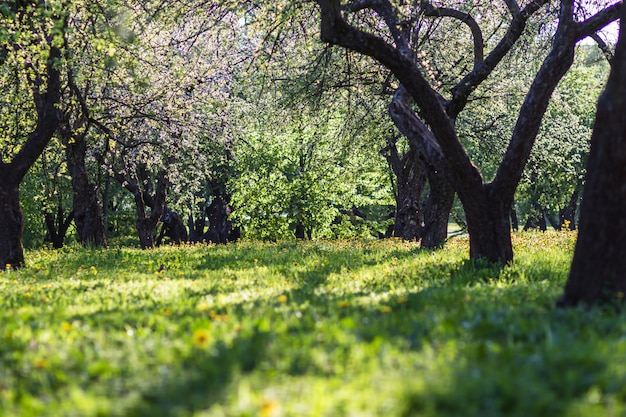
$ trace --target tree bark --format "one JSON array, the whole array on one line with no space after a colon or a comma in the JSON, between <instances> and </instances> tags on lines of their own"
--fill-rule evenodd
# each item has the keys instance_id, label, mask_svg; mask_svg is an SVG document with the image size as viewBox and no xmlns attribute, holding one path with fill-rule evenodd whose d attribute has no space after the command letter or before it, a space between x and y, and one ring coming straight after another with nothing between
<instances>
[{"instance_id":1,"label":"tree bark","mask_svg":"<svg viewBox=\"0 0 626 417\"><path fill-rule=\"evenodd\" d=\"M441 247L447 239L448 231L448 225L450 214L454 200L455 192L451 185L441 172L433 171L428 171L428 177L430 192L425 205L424 216L424 229L422 239L422 247L431 249Z\"/></svg>"},{"instance_id":2,"label":"tree bark","mask_svg":"<svg viewBox=\"0 0 626 417\"><path fill-rule=\"evenodd\" d=\"M8 165L2 165L0 170L2 181L0 181L0 270L6 267L11 267L16 268L24 265L24 259L22 239L23 221L19 199L19 182L14 178Z\"/></svg>"},{"instance_id":3,"label":"tree bark","mask_svg":"<svg viewBox=\"0 0 626 417\"><path fill-rule=\"evenodd\" d=\"M5 162L0 154L0 269L4 269L8 264L15 268L24 266L24 257L22 240L23 222L19 198L19 186L24 176L39 157L49 142L58 126L60 119L60 114L56 107L60 99L60 74L57 67L61 54L59 49L51 46L46 67L47 72L45 79L47 88L45 92L38 91L37 85L43 84L43 76L38 76L33 89L33 95L37 116L37 125L10 163Z\"/></svg>"},{"instance_id":4,"label":"tree bark","mask_svg":"<svg viewBox=\"0 0 626 417\"><path fill-rule=\"evenodd\" d=\"M98 198L96 186L90 182L85 164L85 160L87 145L84 137L75 137L71 140L67 136L65 142L67 166L71 179L73 194L74 221L77 229L78 239L81 244L86 245L92 245L97 247L106 246L106 235L102 213L102 209Z\"/></svg>"},{"instance_id":5,"label":"tree bark","mask_svg":"<svg viewBox=\"0 0 626 417\"><path fill-rule=\"evenodd\" d=\"M388 146L381 151L387 160L396 178L397 188L395 195L396 205L393 229L393 236L412 241L419 241L422 236L424 217L421 200L426 183L426 176L423 170L422 163L418 158L416 149L410 145L409 149L404 155L400 156L394 138L388 139Z\"/></svg>"},{"instance_id":6,"label":"tree bark","mask_svg":"<svg viewBox=\"0 0 626 417\"><path fill-rule=\"evenodd\" d=\"M416 208L420 209L420 224L423 217L423 225L420 229L421 245L426 248L436 248L443 245L447 237L448 220L454 199L454 189L450 183L452 178L444 156L431 130L427 128L424 124L410 107L411 97L403 86L399 86L389 106L388 111L399 131L408 138L410 148L414 150L410 157L419 162L430 186L430 191L424 210L421 206L421 195L425 186L424 181L412 185Z\"/></svg>"},{"instance_id":7,"label":"tree bark","mask_svg":"<svg viewBox=\"0 0 626 417\"><path fill-rule=\"evenodd\" d=\"M621 12L620 34L607 85L598 102L597 110L588 162L586 183L584 187L580 214L579 233L571 268L564 294L558 302L558 306L574 306L580 303L589 304L605 301L615 298L623 302L626 291L626 193L626 37L626 8Z\"/></svg>"}]
</instances>

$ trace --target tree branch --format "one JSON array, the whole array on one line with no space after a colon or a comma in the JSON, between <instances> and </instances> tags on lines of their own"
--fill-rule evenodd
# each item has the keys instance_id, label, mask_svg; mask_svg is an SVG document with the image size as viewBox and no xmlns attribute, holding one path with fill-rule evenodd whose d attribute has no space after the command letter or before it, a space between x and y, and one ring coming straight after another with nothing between
<instances>
[{"instance_id":1,"label":"tree branch","mask_svg":"<svg viewBox=\"0 0 626 417\"><path fill-rule=\"evenodd\" d=\"M454 9L442 7L436 8L424 0L422 4L425 16L434 17L450 17L458 20L467 25L470 30L471 31L474 45L474 69L484 60L484 40L481 28L473 17L468 13L461 12Z\"/></svg>"},{"instance_id":2,"label":"tree branch","mask_svg":"<svg viewBox=\"0 0 626 417\"><path fill-rule=\"evenodd\" d=\"M528 19L550 0L535 0L527 5L522 11L515 15L505 35L488 56L459 82L452 90L452 99L446 104L446 111L452 118L456 118L466 105L469 97L474 90L487 78L506 55L521 36L526 26Z\"/></svg>"}]
</instances>

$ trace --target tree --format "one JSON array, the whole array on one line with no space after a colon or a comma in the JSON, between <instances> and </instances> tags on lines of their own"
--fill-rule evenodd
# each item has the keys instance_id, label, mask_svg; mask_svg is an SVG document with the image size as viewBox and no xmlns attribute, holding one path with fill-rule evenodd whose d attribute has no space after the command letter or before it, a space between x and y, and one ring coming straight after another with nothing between
<instances>
[{"instance_id":1,"label":"tree","mask_svg":"<svg viewBox=\"0 0 626 417\"><path fill-rule=\"evenodd\" d=\"M31 89L33 107L22 110L28 114L30 110L36 119L28 136L22 143L21 131L14 138L5 138L0 142L4 149L0 149L0 238L0 270L9 265L16 268L24 265L24 257L22 239L23 219L20 206L19 193L20 185L27 172L41 154L58 127L60 116L57 106L60 100L61 80L60 68L62 55L61 50L62 40L59 35L64 31L64 19L61 13L62 4L55 5L58 9L46 7L46 2L41 1L33 4L17 2L5 4L0 9L1 28L0 33L0 64L9 71L3 71L2 87L6 89L7 75L12 74ZM14 154L9 150L16 146L18 151ZM59 31L55 34L51 27L55 27Z\"/></svg>"},{"instance_id":2,"label":"tree","mask_svg":"<svg viewBox=\"0 0 626 417\"><path fill-rule=\"evenodd\" d=\"M475 259L483 258L503 264L513 260L509 217L516 191L553 91L573 62L575 45L581 39L594 33L617 18L622 2L606 7L588 19L577 21L573 0L565 0L561 2L558 24L551 49L537 73L522 105L507 149L493 181L485 183L480 172L470 159L458 136L454 122L478 86L491 74L520 38L530 17L536 14L547 1L534 1L524 6L513 0L505 1L509 14L507 30L487 55L481 27L471 13L444 7L437 8L424 1L420 12L430 16L449 17L465 22L471 32L474 44L472 69L463 72L461 79L451 88L447 99L426 77L416 58L416 51L407 48L407 41L418 17L400 15L401 8L394 8L389 0L351 1L343 4L338 0L316 0L320 7L321 35L323 41L342 46L373 57L391 70L417 105L424 128L429 129L441 150L452 183L463 205L470 236L470 258ZM352 16L365 14L378 23L368 27L360 26ZM487 19L493 19L493 12L480 14Z\"/></svg>"},{"instance_id":3,"label":"tree","mask_svg":"<svg viewBox=\"0 0 626 417\"><path fill-rule=\"evenodd\" d=\"M564 294L557 303L561 306L573 306L580 303L591 304L617 298L622 303L626 292L626 219L624 215L626 208L626 8L621 12L620 34L607 85L598 102L587 169L587 178L583 193L580 218L579 233L571 268Z\"/></svg>"}]
</instances>

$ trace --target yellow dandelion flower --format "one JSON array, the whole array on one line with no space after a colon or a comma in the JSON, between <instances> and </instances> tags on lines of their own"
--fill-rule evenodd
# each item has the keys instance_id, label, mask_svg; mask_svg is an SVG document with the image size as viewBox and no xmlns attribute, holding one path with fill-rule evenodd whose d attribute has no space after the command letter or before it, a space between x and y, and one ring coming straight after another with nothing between
<instances>
[{"instance_id":1,"label":"yellow dandelion flower","mask_svg":"<svg viewBox=\"0 0 626 417\"><path fill-rule=\"evenodd\" d=\"M269 400L265 401L261 408L260 414L265 417L270 417L274 415L275 415L279 408L279 406L278 402Z\"/></svg>"},{"instance_id":2,"label":"yellow dandelion flower","mask_svg":"<svg viewBox=\"0 0 626 417\"><path fill-rule=\"evenodd\" d=\"M68 332L72 330L73 328L72 324L66 321L65 321L61 323L61 329L66 332Z\"/></svg>"},{"instance_id":3,"label":"yellow dandelion flower","mask_svg":"<svg viewBox=\"0 0 626 417\"><path fill-rule=\"evenodd\" d=\"M398 296L397 303L402 304L407 303L408 301L408 297L406 296L400 296L399 298Z\"/></svg>"},{"instance_id":4,"label":"yellow dandelion flower","mask_svg":"<svg viewBox=\"0 0 626 417\"><path fill-rule=\"evenodd\" d=\"M383 313L390 313L392 310L392 308L388 306L382 306L378 309Z\"/></svg>"},{"instance_id":5,"label":"yellow dandelion flower","mask_svg":"<svg viewBox=\"0 0 626 417\"><path fill-rule=\"evenodd\" d=\"M211 342L212 338L209 329L204 328L206 329L199 329L194 332L192 339L194 344L199 348L206 348Z\"/></svg>"},{"instance_id":6,"label":"yellow dandelion flower","mask_svg":"<svg viewBox=\"0 0 626 417\"><path fill-rule=\"evenodd\" d=\"M288 297L287 296L283 294L278 297L278 302L281 303L286 303L288 301Z\"/></svg>"},{"instance_id":7,"label":"yellow dandelion flower","mask_svg":"<svg viewBox=\"0 0 626 417\"><path fill-rule=\"evenodd\" d=\"M349 306L350 305L349 301L345 300L343 300L338 303L339 307L345 308Z\"/></svg>"}]
</instances>

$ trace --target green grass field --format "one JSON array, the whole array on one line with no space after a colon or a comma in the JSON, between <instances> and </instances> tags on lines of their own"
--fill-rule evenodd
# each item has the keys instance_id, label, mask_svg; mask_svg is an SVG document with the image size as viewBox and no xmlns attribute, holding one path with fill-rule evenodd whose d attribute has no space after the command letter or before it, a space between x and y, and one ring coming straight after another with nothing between
<instances>
[{"instance_id":1,"label":"green grass field","mask_svg":"<svg viewBox=\"0 0 626 417\"><path fill-rule=\"evenodd\" d=\"M87 250L77 247L29 252L27 269L0 273L0 417L9 416L555 416L618 416L626 414L626 315L610 308L557 310L554 306L566 280L575 234L534 232L514 235L516 262L506 269L469 263L467 238L453 237L442 251L429 252L400 241L366 241L257 243L245 242L227 246L184 246L145 251L129 248Z\"/></svg>"}]
</instances>

